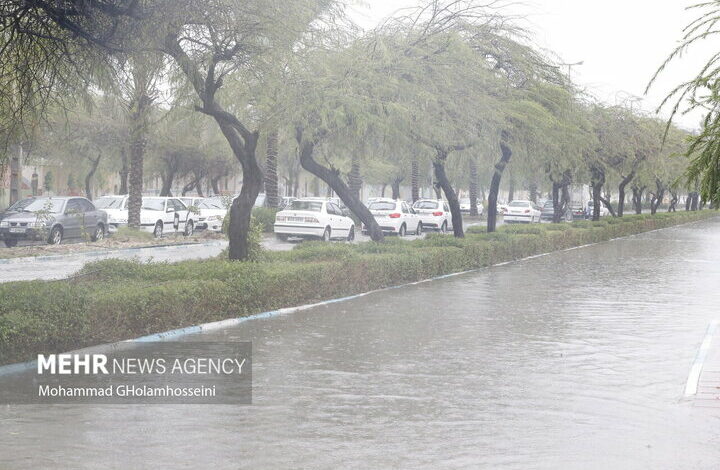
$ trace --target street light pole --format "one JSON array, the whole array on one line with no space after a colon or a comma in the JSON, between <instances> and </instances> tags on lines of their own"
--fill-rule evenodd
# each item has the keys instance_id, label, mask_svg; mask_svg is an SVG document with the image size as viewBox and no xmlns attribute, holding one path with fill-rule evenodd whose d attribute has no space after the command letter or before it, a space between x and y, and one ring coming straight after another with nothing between
<instances>
[{"instance_id":1,"label":"street light pole","mask_svg":"<svg viewBox=\"0 0 720 470\"><path fill-rule=\"evenodd\" d=\"M568 68L568 77L569 81L572 81L571 72L572 74L572 67L584 65L584 61L578 61L580 62L570 63L562 63L558 65L563 66L567 66Z\"/></svg>"}]
</instances>

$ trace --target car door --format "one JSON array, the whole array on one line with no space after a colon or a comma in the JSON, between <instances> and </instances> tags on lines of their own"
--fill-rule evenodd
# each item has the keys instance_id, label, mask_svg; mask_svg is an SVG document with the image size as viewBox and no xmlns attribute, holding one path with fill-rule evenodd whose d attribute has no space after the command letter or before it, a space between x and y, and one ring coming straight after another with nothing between
<instances>
[{"instance_id":1,"label":"car door","mask_svg":"<svg viewBox=\"0 0 720 470\"><path fill-rule=\"evenodd\" d=\"M76 238L81 236L82 219L84 216L84 212L81 205L80 199L76 198L72 198L67 201L64 211L63 216L60 221L63 231L63 238Z\"/></svg>"},{"instance_id":2,"label":"car door","mask_svg":"<svg viewBox=\"0 0 720 470\"><path fill-rule=\"evenodd\" d=\"M447 221L447 226L449 230L453 229L451 212L450 211L448 204L445 202L443 202L443 209L445 217Z\"/></svg>"},{"instance_id":3,"label":"car door","mask_svg":"<svg viewBox=\"0 0 720 470\"><path fill-rule=\"evenodd\" d=\"M337 228L343 235L347 235L352 224L352 220L345 216L340 206L334 203L331 203L334 213L335 224Z\"/></svg>"},{"instance_id":4,"label":"car door","mask_svg":"<svg viewBox=\"0 0 720 470\"><path fill-rule=\"evenodd\" d=\"M81 219L81 223L82 225L81 230L82 234L89 236L93 235L96 227L99 221L100 216L94 205L88 200L84 199L80 199L80 204L84 215Z\"/></svg>"}]
</instances>

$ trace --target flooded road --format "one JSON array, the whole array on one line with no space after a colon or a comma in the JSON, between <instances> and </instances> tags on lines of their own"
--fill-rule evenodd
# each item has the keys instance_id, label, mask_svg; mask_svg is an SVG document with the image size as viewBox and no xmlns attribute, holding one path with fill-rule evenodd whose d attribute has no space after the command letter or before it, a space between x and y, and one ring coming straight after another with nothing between
<instances>
[{"instance_id":1,"label":"flooded road","mask_svg":"<svg viewBox=\"0 0 720 470\"><path fill-rule=\"evenodd\" d=\"M253 321L231 329L185 338L189 341L232 340L253 341L253 406L20 406L0 408L0 469L110 468L317 469L459 468L552 469L717 469L720 465L720 413L682 399L685 381L708 323L720 316L720 220L715 219L487 269L477 273L383 292L290 315Z\"/></svg>"}]
</instances>

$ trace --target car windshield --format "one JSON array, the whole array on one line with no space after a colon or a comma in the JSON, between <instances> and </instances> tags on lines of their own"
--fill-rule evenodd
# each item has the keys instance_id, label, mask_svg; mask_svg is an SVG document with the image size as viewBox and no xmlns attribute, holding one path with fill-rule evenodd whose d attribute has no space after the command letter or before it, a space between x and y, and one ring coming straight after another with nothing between
<instances>
[{"instance_id":1,"label":"car windshield","mask_svg":"<svg viewBox=\"0 0 720 470\"><path fill-rule=\"evenodd\" d=\"M291 203L289 210L305 211L316 212L320 212L322 208L322 202L316 201L308 201L296 200Z\"/></svg>"},{"instance_id":2,"label":"car windshield","mask_svg":"<svg viewBox=\"0 0 720 470\"><path fill-rule=\"evenodd\" d=\"M544 203L543 207L547 209L555 207L554 206L552 201L548 201Z\"/></svg>"},{"instance_id":3,"label":"car windshield","mask_svg":"<svg viewBox=\"0 0 720 470\"><path fill-rule=\"evenodd\" d=\"M94 201L96 208L101 209L120 209L127 208L127 199L123 197L101 197Z\"/></svg>"},{"instance_id":4,"label":"car windshield","mask_svg":"<svg viewBox=\"0 0 720 470\"><path fill-rule=\"evenodd\" d=\"M221 201L217 201L213 200L213 201L206 200L199 203L198 206L199 209L225 209Z\"/></svg>"},{"instance_id":5,"label":"car windshield","mask_svg":"<svg viewBox=\"0 0 720 470\"><path fill-rule=\"evenodd\" d=\"M437 209L439 205L438 202L434 201L418 201L414 206L415 209Z\"/></svg>"},{"instance_id":6,"label":"car windshield","mask_svg":"<svg viewBox=\"0 0 720 470\"><path fill-rule=\"evenodd\" d=\"M26 207L36 199L33 198L28 198L21 200L17 201L8 208L8 210L12 211L16 211L22 209Z\"/></svg>"},{"instance_id":7,"label":"car windshield","mask_svg":"<svg viewBox=\"0 0 720 470\"><path fill-rule=\"evenodd\" d=\"M144 210L163 211L165 208L165 199L149 198L143 198L142 203L142 209Z\"/></svg>"},{"instance_id":8,"label":"car windshield","mask_svg":"<svg viewBox=\"0 0 720 470\"><path fill-rule=\"evenodd\" d=\"M529 206L529 202L525 201L514 201L509 204L509 207L527 207Z\"/></svg>"},{"instance_id":9,"label":"car windshield","mask_svg":"<svg viewBox=\"0 0 720 470\"><path fill-rule=\"evenodd\" d=\"M395 202L379 201L375 202L372 202L368 207L369 210L376 210L380 211L387 210L395 210L396 204Z\"/></svg>"},{"instance_id":10,"label":"car windshield","mask_svg":"<svg viewBox=\"0 0 720 470\"><path fill-rule=\"evenodd\" d=\"M42 212L46 211L49 213L61 213L64 206L65 200L63 199L41 198L43 199L36 199L22 209L25 211L34 212Z\"/></svg>"}]
</instances>

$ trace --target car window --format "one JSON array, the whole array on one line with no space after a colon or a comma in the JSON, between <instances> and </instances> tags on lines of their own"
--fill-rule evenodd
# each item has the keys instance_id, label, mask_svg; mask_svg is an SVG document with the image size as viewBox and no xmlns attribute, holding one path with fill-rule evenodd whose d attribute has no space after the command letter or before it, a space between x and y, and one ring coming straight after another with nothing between
<instances>
[{"instance_id":1,"label":"car window","mask_svg":"<svg viewBox=\"0 0 720 470\"><path fill-rule=\"evenodd\" d=\"M30 204L23 208L25 211L32 212L42 212L46 211L50 213L61 213L63 209L64 204L64 200L58 199L48 198L34 199Z\"/></svg>"},{"instance_id":2,"label":"car window","mask_svg":"<svg viewBox=\"0 0 720 470\"><path fill-rule=\"evenodd\" d=\"M414 206L415 209L434 209L438 208L438 203L435 201L418 201Z\"/></svg>"},{"instance_id":3,"label":"car window","mask_svg":"<svg viewBox=\"0 0 720 470\"><path fill-rule=\"evenodd\" d=\"M341 208L336 203L332 203L333 210L334 210L336 215L344 215L344 214Z\"/></svg>"},{"instance_id":4,"label":"car window","mask_svg":"<svg viewBox=\"0 0 720 470\"><path fill-rule=\"evenodd\" d=\"M406 203L403 202L401 205L401 211L404 213L409 213L409 211Z\"/></svg>"},{"instance_id":5,"label":"car window","mask_svg":"<svg viewBox=\"0 0 720 470\"><path fill-rule=\"evenodd\" d=\"M387 201L376 201L369 204L368 209L371 210L388 211L395 210L396 206L396 203Z\"/></svg>"},{"instance_id":6,"label":"car window","mask_svg":"<svg viewBox=\"0 0 720 470\"><path fill-rule=\"evenodd\" d=\"M322 202L316 201L298 200L294 200L291 204L288 210L306 211L315 212L320 212L322 209Z\"/></svg>"},{"instance_id":7,"label":"car window","mask_svg":"<svg viewBox=\"0 0 720 470\"><path fill-rule=\"evenodd\" d=\"M84 210L81 204L81 200L77 199L71 199L67 202L65 212L68 213L77 213L84 212Z\"/></svg>"},{"instance_id":8,"label":"car window","mask_svg":"<svg viewBox=\"0 0 720 470\"><path fill-rule=\"evenodd\" d=\"M159 211L165 211L165 200L156 198L142 198L142 209L146 210Z\"/></svg>"},{"instance_id":9,"label":"car window","mask_svg":"<svg viewBox=\"0 0 720 470\"><path fill-rule=\"evenodd\" d=\"M206 201L199 202L198 207L200 209L225 209L221 202L217 201Z\"/></svg>"},{"instance_id":10,"label":"car window","mask_svg":"<svg viewBox=\"0 0 720 470\"><path fill-rule=\"evenodd\" d=\"M80 205L82 210L86 212L91 212L96 210L94 205L89 201L85 199L80 199Z\"/></svg>"},{"instance_id":11,"label":"car window","mask_svg":"<svg viewBox=\"0 0 720 470\"><path fill-rule=\"evenodd\" d=\"M127 208L127 202L126 198L120 197L100 197L94 203L96 208L101 209L118 209L123 208Z\"/></svg>"},{"instance_id":12,"label":"car window","mask_svg":"<svg viewBox=\"0 0 720 470\"><path fill-rule=\"evenodd\" d=\"M527 207L531 205L528 202L524 201L514 201L509 204L509 207Z\"/></svg>"},{"instance_id":13,"label":"car window","mask_svg":"<svg viewBox=\"0 0 720 470\"><path fill-rule=\"evenodd\" d=\"M445 205L443 207L445 212L449 212L449 209L447 204L443 204Z\"/></svg>"}]
</instances>

